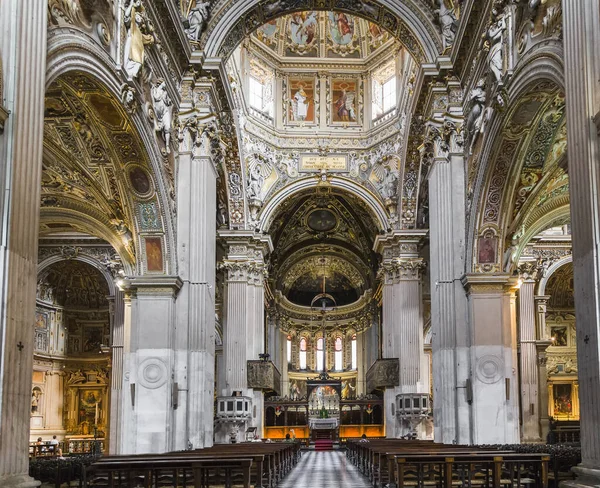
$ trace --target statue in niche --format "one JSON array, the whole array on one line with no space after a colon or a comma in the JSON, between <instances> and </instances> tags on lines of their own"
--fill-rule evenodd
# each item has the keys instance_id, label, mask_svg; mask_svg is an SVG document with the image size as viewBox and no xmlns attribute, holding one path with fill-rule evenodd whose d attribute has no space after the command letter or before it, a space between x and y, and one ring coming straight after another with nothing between
<instances>
[{"instance_id":1,"label":"statue in niche","mask_svg":"<svg viewBox=\"0 0 600 488\"><path fill-rule=\"evenodd\" d=\"M38 412L40 396L41 391L37 388L34 388L32 393L31 404L31 413L33 414L37 414Z\"/></svg>"},{"instance_id":2,"label":"statue in niche","mask_svg":"<svg viewBox=\"0 0 600 488\"><path fill-rule=\"evenodd\" d=\"M434 11L438 16L438 21L440 25L443 42L443 50L446 51L454 42L458 25L458 22L454 10L447 7L444 0L439 0L439 8Z\"/></svg>"},{"instance_id":3,"label":"statue in niche","mask_svg":"<svg viewBox=\"0 0 600 488\"><path fill-rule=\"evenodd\" d=\"M397 198L397 175L388 167L386 167L384 175L381 182L380 189L382 196L384 200L393 199Z\"/></svg>"},{"instance_id":4,"label":"statue in niche","mask_svg":"<svg viewBox=\"0 0 600 488\"><path fill-rule=\"evenodd\" d=\"M249 199L261 200L262 188L264 181L264 177L262 174L262 163L256 163L250 172L248 186L247 191L247 195Z\"/></svg>"},{"instance_id":5,"label":"statue in niche","mask_svg":"<svg viewBox=\"0 0 600 488\"><path fill-rule=\"evenodd\" d=\"M483 121L485 109L484 108L486 100L485 83L485 79L480 79L474 88L471 90L470 94L471 108L465 124L470 144L469 149L469 153L471 153L472 148L477 138L476 134L483 130Z\"/></svg>"},{"instance_id":6,"label":"statue in niche","mask_svg":"<svg viewBox=\"0 0 600 488\"><path fill-rule=\"evenodd\" d=\"M208 7L210 6L210 2L196 1L190 2L187 14L187 25L185 31L189 39L198 43L199 40L209 15Z\"/></svg>"},{"instance_id":7,"label":"statue in niche","mask_svg":"<svg viewBox=\"0 0 600 488\"><path fill-rule=\"evenodd\" d=\"M502 82L504 59L504 32L506 29L506 22L504 14L498 14L496 19L489 27L487 33L487 39L489 43L489 65L491 70L494 75L496 83Z\"/></svg>"},{"instance_id":8,"label":"statue in niche","mask_svg":"<svg viewBox=\"0 0 600 488\"><path fill-rule=\"evenodd\" d=\"M147 18L143 7L140 0L126 0L124 15L124 22L127 29L127 35L124 52L124 67L128 75L132 79L138 77L145 61L145 46L153 44L155 41L152 26Z\"/></svg>"},{"instance_id":9,"label":"statue in niche","mask_svg":"<svg viewBox=\"0 0 600 488\"><path fill-rule=\"evenodd\" d=\"M159 79L151 89L152 101L154 113L154 130L161 133L165 142L165 150L168 155L170 152L170 138L172 127L172 114L173 106L172 101L167 91L166 84L163 79Z\"/></svg>"}]
</instances>

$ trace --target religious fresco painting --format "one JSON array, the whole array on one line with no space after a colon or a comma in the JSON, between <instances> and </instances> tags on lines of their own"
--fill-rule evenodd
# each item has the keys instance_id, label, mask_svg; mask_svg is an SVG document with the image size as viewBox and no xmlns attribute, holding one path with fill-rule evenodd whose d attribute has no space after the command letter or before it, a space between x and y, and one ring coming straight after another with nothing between
<instances>
[{"instance_id":1,"label":"religious fresco painting","mask_svg":"<svg viewBox=\"0 0 600 488\"><path fill-rule=\"evenodd\" d=\"M305 11L301 12L296 12L291 14L289 28L289 37L293 46L310 46L316 41L318 30L318 21L317 12L313 11Z\"/></svg>"},{"instance_id":2,"label":"religious fresco painting","mask_svg":"<svg viewBox=\"0 0 600 488\"><path fill-rule=\"evenodd\" d=\"M147 270L151 272L164 272L163 262L162 241L161 237L145 237L145 244L147 264Z\"/></svg>"},{"instance_id":3,"label":"religious fresco painting","mask_svg":"<svg viewBox=\"0 0 600 488\"><path fill-rule=\"evenodd\" d=\"M567 327L551 327L551 337L553 342L552 346L559 346L563 347L568 345L567 331Z\"/></svg>"},{"instance_id":4,"label":"religious fresco painting","mask_svg":"<svg viewBox=\"0 0 600 488\"><path fill-rule=\"evenodd\" d=\"M496 238L492 237L480 237L478 241L478 264L492 264L496 263L496 250L497 242Z\"/></svg>"},{"instance_id":5,"label":"religious fresco painting","mask_svg":"<svg viewBox=\"0 0 600 488\"><path fill-rule=\"evenodd\" d=\"M341 387L341 400L356 400L356 379L354 376L353 378L349 378L342 380Z\"/></svg>"},{"instance_id":6,"label":"religious fresco painting","mask_svg":"<svg viewBox=\"0 0 600 488\"><path fill-rule=\"evenodd\" d=\"M289 396L290 400L297 401L306 398L307 392L307 387L306 380L300 379L289 379Z\"/></svg>"},{"instance_id":7,"label":"religious fresco painting","mask_svg":"<svg viewBox=\"0 0 600 488\"><path fill-rule=\"evenodd\" d=\"M270 46L276 43L277 39L278 29L277 19L272 19L258 28L256 32L256 37L267 46Z\"/></svg>"},{"instance_id":8,"label":"religious fresco painting","mask_svg":"<svg viewBox=\"0 0 600 488\"><path fill-rule=\"evenodd\" d=\"M329 35L334 43L340 45L346 45L352 42L355 31L355 22L353 16L340 12L328 12L329 28Z\"/></svg>"},{"instance_id":9,"label":"religious fresco painting","mask_svg":"<svg viewBox=\"0 0 600 488\"><path fill-rule=\"evenodd\" d=\"M149 192L150 188L150 181L148 176L144 170L138 166L134 166L129 169L129 180L131 185L136 192L140 194L145 194Z\"/></svg>"},{"instance_id":10,"label":"religious fresco painting","mask_svg":"<svg viewBox=\"0 0 600 488\"><path fill-rule=\"evenodd\" d=\"M316 119L315 114L315 80L306 78L288 78L288 96L289 104L288 121L296 123L315 123Z\"/></svg>"},{"instance_id":11,"label":"religious fresco painting","mask_svg":"<svg viewBox=\"0 0 600 488\"><path fill-rule=\"evenodd\" d=\"M48 315L46 312L36 311L35 324L36 328L47 329L48 325Z\"/></svg>"},{"instance_id":12,"label":"religious fresco painting","mask_svg":"<svg viewBox=\"0 0 600 488\"><path fill-rule=\"evenodd\" d=\"M332 123L358 123L357 105L358 97L358 80L332 80L331 107Z\"/></svg>"}]
</instances>

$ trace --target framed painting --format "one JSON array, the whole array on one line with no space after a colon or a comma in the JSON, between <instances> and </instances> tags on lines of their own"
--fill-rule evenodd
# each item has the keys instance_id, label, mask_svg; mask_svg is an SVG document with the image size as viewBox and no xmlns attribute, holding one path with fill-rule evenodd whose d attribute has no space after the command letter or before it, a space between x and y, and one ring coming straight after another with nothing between
<instances>
[{"instance_id":1,"label":"framed painting","mask_svg":"<svg viewBox=\"0 0 600 488\"><path fill-rule=\"evenodd\" d=\"M162 245L162 239L159 237L145 237L145 247L146 255L147 271L160 273L164 272L163 256Z\"/></svg>"},{"instance_id":2,"label":"framed painting","mask_svg":"<svg viewBox=\"0 0 600 488\"><path fill-rule=\"evenodd\" d=\"M357 125L360 121L359 107L360 95L360 85L358 79L334 79L331 81L330 108L330 120L332 125Z\"/></svg>"},{"instance_id":3,"label":"framed painting","mask_svg":"<svg viewBox=\"0 0 600 488\"><path fill-rule=\"evenodd\" d=\"M496 264L497 246L497 239L494 237L480 237L478 241L478 264Z\"/></svg>"},{"instance_id":4,"label":"framed painting","mask_svg":"<svg viewBox=\"0 0 600 488\"><path fill-rule=\"evenodd\" d=\"M289 77L287 85L288 89L287 98L289 102L287 117L288 123L295 125L314 125L316 122L316 115L315 78L297 78Z\"/></svg>"}]
</instances>

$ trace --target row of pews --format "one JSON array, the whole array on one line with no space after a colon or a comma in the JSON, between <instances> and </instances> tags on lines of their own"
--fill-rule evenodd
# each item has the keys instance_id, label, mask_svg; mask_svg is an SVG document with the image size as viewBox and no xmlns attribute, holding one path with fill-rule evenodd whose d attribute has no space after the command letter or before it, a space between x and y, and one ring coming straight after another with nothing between
<instances>
[{"instance_id":1,"label":"row of pews","mask_svg":"<svg viewBox=\"0 0 600 488\"><path fill-rule=\"evenodd\" d=\"M83 476L83 487L131 488L138 487L150 488L163 487L204 488L216 486L230 488L234 485L241 485L245 488L273 488L296 464L300 455L300 444L296 442L290 443L252 443L217 445L207 449L157 454L103 457L85 469Z\"/></svg>"},{"instance_id":2,"label":"row of pews","mask_svg":"<svg viewBox=\"0 0 600 488\"><path fill-rule=\"evenodd\" d=\"M468 488L548 488L549 454L527 454L465 446L436 444L431 441L383 439L370 441L358 440L347 440L347 458L378 488L386 487L393 488L451 488L455 487Z\"/></svg>"}]
</instances>

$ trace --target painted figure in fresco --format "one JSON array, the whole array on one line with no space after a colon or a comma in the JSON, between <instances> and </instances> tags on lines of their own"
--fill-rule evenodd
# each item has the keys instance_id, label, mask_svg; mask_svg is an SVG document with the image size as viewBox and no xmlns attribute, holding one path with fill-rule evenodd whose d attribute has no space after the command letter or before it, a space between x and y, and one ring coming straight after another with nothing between
<instances>
[{"instance_id":1,"label":"painted figure in fresco","mask_svg":"<svg viewBox=\"0 0 600 488\"><path fill-rule=\"evenodd\" d=\"M355 398L355 392L356 388L352 385L351 380L347 380L342 382L341 398L345 400L347 400Z\"/></svg>"},{"instance_id":2,"label":"painted figure in fresco","mask_svg":"<svg viewBox=\"0 0 600 488\"><path fill-rule=\"evenodd\" d=\"M305 121L308 114L308 112L310 102L302 84L300 84L298 89L293 97L293 108L294 120L299 121Z\"/></svg>"},{"instance_id":3,"label":"painted figure in fresco","mask_svg":"<svg viewBox=\"0 0 600 488\"><path fill-rule=\"evenodd\" d=\"M317 20L316 12L297 12L292 14L290 25L290 33L292 41L298 45L302 46L311 44L315 37L316 32Z\"/></svg>"},{"instance_id":4,"label":"painted figure in fresco","mask_svg":"<svg viewBox=\"0 0 600 488\"><path fill-rule=\"evenodd\" d=\"M210 2L197 1L189 10L187 17L187 19L189 26L185 31L189 38L194 41L198 42L203 31L204 25L207 20L209 15L208 8L210 6Z\"/></svg>"},{"instance_id":5,"label":"painted figure in fresco","mask_svg":"<svg viewBox=\"0 0 600 488\"><path fill-rule=\"evenodd\" d=\"M329 17L331 28L330 32L332 40L337 44L344 45L350 43L352 39L354 31L352 20L345 13L339 12L330 12Z\"/></svg>"}]
</instances>

